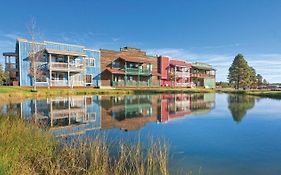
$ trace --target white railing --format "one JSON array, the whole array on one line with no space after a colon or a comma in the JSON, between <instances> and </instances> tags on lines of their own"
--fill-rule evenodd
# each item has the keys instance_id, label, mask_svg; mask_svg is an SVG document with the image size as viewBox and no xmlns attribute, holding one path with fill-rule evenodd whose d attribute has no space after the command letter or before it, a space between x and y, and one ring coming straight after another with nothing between
<instances>
[{"instance_id":1,"label":"white railing","mask_svg":"<svg viewBox=\"0 0 281 175\"><path fill-rule=\"evenodd\" d=\"M186 77L190 77L190 73L188 72L179 72L177 71L175 75L178 77L182 77L182 76Z\"/></svg>"},{"instance_id":2,"label":"white railing","mask_svg":"<svg viewBox=\"0 0 281 175\"><path fill-rule=\"evenodd\" d=\"M191 83L175 83L175 86L178 87L191 87Z\"/></svg>"},{"instance_id":3,"label":"white railing","mask_svg":"<svg viewBox=\"0 0 281 175\"><path fill-rule=\"evenodd\" d=\"M49 64L50 66L50 68L58 69L62 69L77 70L81 70L85 68L84 64L79 64L69 63L65 63L53 62Z\"/></svg>"},{"instance_id":4,"label":"white railing","mask_svg":"<svg viewBox=\"0 0 281 175\"><path fill-rule=\"evenodd\" d=\"M51 85L54 86L68 86L68 81L66 80L51 80Z\"/></svg>"},{"instance_id":5,"label":"white railing","mask_svg":"<svg viewBox=\"0 0 281 175\"><path fill-rule=\"evenodd\" d=\"M84 86L85 84L85 82L83 81L78 81L70 80L68 83L68 80L52 80L51 83L52 86L71 86L69 87L78 86Z\"/></svg>"}]
</instances>

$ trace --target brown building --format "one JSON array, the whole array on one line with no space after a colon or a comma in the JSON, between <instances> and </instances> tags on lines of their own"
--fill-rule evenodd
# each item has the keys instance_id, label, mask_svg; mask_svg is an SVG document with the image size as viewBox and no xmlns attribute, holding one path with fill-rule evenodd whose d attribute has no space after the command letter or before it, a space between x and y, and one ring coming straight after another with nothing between
<instances>
[{"instance_id":1,"label":"brown building","mask_svg":"<svg viewBox=\"0 0 281 175\"><path fill-rule=\"evenodd\" d=\"M160 86L160 76L158 68L157 57L149 56L145 52L135 48L124 47L119 50L121 51L115 51L102 49L100 50L101 58L101 86L106 87L106 86L121 87L151 87L156 86L154 87Z\"/></svg>"}]
</instances>

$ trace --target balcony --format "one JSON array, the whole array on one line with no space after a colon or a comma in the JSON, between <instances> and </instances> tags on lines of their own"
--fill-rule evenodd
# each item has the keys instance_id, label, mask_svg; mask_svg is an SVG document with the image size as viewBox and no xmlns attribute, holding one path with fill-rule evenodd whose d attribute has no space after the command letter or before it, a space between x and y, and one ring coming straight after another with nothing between
<instances>
[{"instance_id":1,"label":"balcony","mask_svg":"<svg viewBox=\"0 0 281 175\"><path fill-rule=\"evenodd\" d=\"M51 80L51 85L54 86L68 86L68 81L66 80Z\"/></svg>"},{"instance_id":2,"label":"balcony","mask_svg":"<svg viewBox=\"0 0 281 175\"><path fill-rule=\"evenodd\" d=\"M84 81L80 81L70 80L68 84L68 80L51 80L51 85L54 86L84 86L85 84L85 82Z\"/></svg>"},{"instance_id":3,"label":"balcony","mask_svg":"<svg viewBox=\"0 0 281 175\"><path fill-rule=\"evenodd\" d=\"M112 86L160 86L160 82L156 82L140 81L113 81L112 84Z\"/></svg>"},{"instance_id":4,"label":"balcony","mask_svg":"<svg viewBox=\"0 0 281 175\"><path fill-rule=\"evenodd\" d=\"M192 77L195 78L215 78L215 75L213 75L202 73L192 73Z\"/></svg>"},{"instance_id":5,"label":"balcony","mask_svg":"<svg viewBox=\"0 0 281 175\"><path fill-rule=\"evenodd\" d=\"M80 64L66 63L56 62L52 62L49 64L49 68L52 70L56 70L60 71L58 70L65 71L76 71L80 72L84 70L85 69L85 65L84 64Z\"/></svg>"},{"instance_id":6,"label":"balcony","mask_svg":"<svg viewBox=\"0 0 281 175\"><path fill-rule=\"evenodd\" d=\"M176 71L175 73L176 77L190 77L190 72L184 72Z\"/></svg>"},{"instance_id":7,"label":"balcony","mask_svg":"<svg viewBox=\"0 0 281 175\"><path fill-rule=\"evenodd\" d=\"M191 87L191 83L175 83L175 86L178 87Z\"/></svg>"},{"instance_id":8,"label":"balcony","mask_svg":"<svg viewBox=\"0 0 281 175\"><path fill-rule=\"evenodd\" d=\"M126 74L137 75L150 75L152 73L151 70L146 69L134 68L126 68L124 69Z\"/></svg>"}]
</instances>

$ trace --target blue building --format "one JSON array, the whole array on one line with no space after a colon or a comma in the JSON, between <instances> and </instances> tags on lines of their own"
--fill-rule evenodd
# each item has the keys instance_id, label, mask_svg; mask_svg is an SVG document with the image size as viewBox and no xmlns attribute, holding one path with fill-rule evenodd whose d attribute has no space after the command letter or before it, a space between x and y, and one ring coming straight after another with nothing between
<instances>
[{"instance_id":1,"label":"blue building","mask_svg":"<svg viewBox=\"0 0 281 175\"><path fill-rule=\"evenodd\" d=\"M45 42L32 42L25 39L17 39L15 52L7 52L3 53L5 60L5 68L9 75L9 79L6 85L32 86L36 83L36 86L59 86L72 87L85 86L100 87L100 51L85 48L84 46L53 42L43 41ZM36 59L31 59L31 53L34 53Z\"/></svg>"}]
</instances>

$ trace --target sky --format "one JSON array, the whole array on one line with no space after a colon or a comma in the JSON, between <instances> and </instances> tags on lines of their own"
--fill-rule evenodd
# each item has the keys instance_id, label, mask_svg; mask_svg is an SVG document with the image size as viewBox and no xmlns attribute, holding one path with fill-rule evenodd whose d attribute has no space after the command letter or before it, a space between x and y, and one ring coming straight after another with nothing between
<instances>
[{"instance_id":1,"label":"sky","mask_svg":"<svg viewBox=\"0 0 281 175\"><path fill-rule=\"evenodd\" d=\"M140 48L152 55L163 55L192 62L196 61L210 63L217 71L217 81L227 81L228 70L235 56L239 53L243 54L250 65L267 80L272 83L281 82L281 0L275 0L160 0L41 0L2 0L0 7L0 53L7 51L14 51L16 38L28 38L27 27L32 18L36 19L38 29L40 33L40 40L63 42L71 44L80 44L93 49L103 48L117 50L121 47L126 46Z\"/></svg>"}]
</instances>

